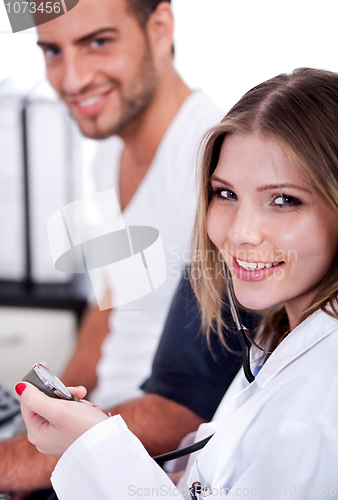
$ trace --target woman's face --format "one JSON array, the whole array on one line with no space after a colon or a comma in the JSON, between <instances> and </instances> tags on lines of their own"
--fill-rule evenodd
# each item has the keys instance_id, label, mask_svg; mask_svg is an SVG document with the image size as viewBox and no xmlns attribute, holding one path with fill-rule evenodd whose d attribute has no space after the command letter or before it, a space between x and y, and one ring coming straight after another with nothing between
<instances>
[{"instance_id":1,"label":"woman's face","mask_svg":"<svg viewBox=\"0 0 338 500\"><path fill-rule=\"evenodd\" d=\"M222 146L218 164L211 179L211 186L214 193L207 215L207 230L210 238L221 251L234 279L235 294L243 306L256 310L263 309L284 302L292 329L297 324L299 316L305 309L314 295L318 286L332 264L338 248L338 224L332 212L294 164L287 157L278 143L255 134L243 135L237 134L227 137Z\"/></svg>"}]
</instances>

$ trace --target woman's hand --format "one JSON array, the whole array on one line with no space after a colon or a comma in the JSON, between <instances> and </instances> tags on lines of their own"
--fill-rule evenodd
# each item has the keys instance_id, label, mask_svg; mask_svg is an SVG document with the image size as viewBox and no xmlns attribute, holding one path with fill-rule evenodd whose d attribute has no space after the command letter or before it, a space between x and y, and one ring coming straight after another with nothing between
<instances>
[{"instance_id":1,"label":"woman's hand","mask_svg":"<svg viewBox=\"0 0 338 500\"><path fill-rule=\"evenodd\" d=\"M27 427L27 435L30 442L35 445L40 452L51 455L61 456L66 450L76 439L93 426L108 418L99 408L86 401L77 402L51 398L47 396L31 384L26 382L20 382L16 387L16 391L20 397L21 405L21 412ZM79 398L84 398L87 392L84 387L68 387L71 394Z\"/></svg>"}]
</instances>

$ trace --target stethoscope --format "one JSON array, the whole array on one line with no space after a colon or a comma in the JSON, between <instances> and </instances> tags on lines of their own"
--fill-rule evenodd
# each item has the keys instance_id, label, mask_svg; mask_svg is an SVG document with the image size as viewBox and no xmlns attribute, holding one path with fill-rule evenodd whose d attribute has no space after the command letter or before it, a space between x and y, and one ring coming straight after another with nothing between
<instances>
[{"instance_id":1,"label":"stethoscope","mask_svg":"<svg viewBox=\"0 0 338 500\"><path fill-rule=\"evenodd\" d=\"M231 314L237 330L242 350L242 363L245 376L250 383L254 381L255 379L250 366L250 350L252 345L255 345L261 351L266 352L262 348L257 345L251 337L248 329L242 324L237 305L233 286L233 280L229 269L222 260L223 271ZM213 434L194 444L178 450L153 457L153 458L159 465L163 465L164 463L192 453L203 448L213 436ZM192 500L196 500L198 499L197 495L203 493L203 489L200 483L196 482L189 489Z\"/></svg>"}]
</instances>

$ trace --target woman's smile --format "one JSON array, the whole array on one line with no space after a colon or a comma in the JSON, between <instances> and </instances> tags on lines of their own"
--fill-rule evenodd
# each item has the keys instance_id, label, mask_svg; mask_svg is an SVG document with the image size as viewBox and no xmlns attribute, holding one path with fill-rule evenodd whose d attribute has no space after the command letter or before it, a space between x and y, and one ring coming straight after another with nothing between
<instances>
[{"instance_id":1,"label":"woman's smile","mask_svg":"<svg viewBox=\"0 0 338 500\"><path fill-rule=\"evenodd\" d=\"M219 249L233 275L236 296L241 304L252 309L264 309L283 302L288 312L296 319L310 302L323 278L332 264L338 248L338 231L333 229L337 224L331 210L306 179L297 165L288 158L278 142L253 134L245 135L235 134L226 138L222 146L218 164L211 178L212 199L208 211L207 226L209 237Z\"/></svg>"},{"instance_id":2,"label":"woman's smile","mask_svg":"<svg viewBox=\"0 0 338 500\"><path fill-rule=\"evenodd\" d=\"M233 264L231 268L233 272L233 276L240 279L244 281L257 281L266 279L271 276L275 273L277 267L280 269L283 265L285 261L275 262L255 262L239 260L239 259L233 256Z\"/></svg>"}]
</instances>

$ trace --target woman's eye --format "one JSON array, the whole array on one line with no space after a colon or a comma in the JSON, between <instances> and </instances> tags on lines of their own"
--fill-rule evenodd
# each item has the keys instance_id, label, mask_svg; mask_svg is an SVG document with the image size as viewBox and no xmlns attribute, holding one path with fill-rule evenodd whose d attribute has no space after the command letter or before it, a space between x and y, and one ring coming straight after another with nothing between
<instances>
[{"instance_id":1,"label":"woman's eye","mask_svg":"<svg viewBox=\"0 0 338 500\"><path fill-rule=\"evenodd\" d=\"M293 206L301 205L302 203L303 202L299 199L295 197L287 195L281 194L283 195L278 194L273 198L272 205L276 205L280 207Z\"/></svg>"},{"instance_id":2,"label":"woman's eye","mask_svg":"<svg viewBox=\"0 0 338 500\"><path fill-rule=\"evenodd\" d=\"M222 200L237 200L238 198L235 192L225 188L213 188L212 190L214 195L217 199Z\"/></svg>"}]
</instances>

